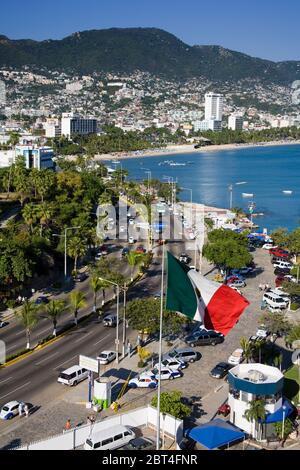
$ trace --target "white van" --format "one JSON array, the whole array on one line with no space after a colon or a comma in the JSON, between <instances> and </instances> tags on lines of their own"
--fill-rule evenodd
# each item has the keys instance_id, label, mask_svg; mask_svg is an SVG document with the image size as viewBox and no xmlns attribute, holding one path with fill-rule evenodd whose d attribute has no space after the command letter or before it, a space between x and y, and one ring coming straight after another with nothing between
<instances>
[{"instance_id":1,"label":"white van","mask_svg":"<svg viewBox=\"0 0 300 470\"><path fill-rule=\"evenodd\" d=\"M80 382L88 378L89 372L85 369L83 368L78 365L71 367L60 373L58 378L58 382L69 386L75 386Z\"/></svg>"},{"instance_id":2,"label":"white van","mask_svg":"<svg viewBox=\"0 0 300 470\"><path fill-rule=\"evenodd\" d=\"M86 439L84 446L84 450L113 450L122 447L127 444L136 437L135 434L129 427L121 425L117 425L110 428L105 429L101 431L94 433Z\"/></svg>"},{"instance_id":3,"label":"white van","mask_svg":"<svg viewBox=\"0 0 300 470\"><path fill-rule=\"evenodd\" d=\"M288 300L283 298L280 296L272 292L266 292L263 296L263 301L265 301L270 307L274 308L278 308L282 309L286 308L288 304Z\"/></svg>"},{"instance_id":4,"label":"white van","mask_svg":"<svg viewBox=\"0 0 300 470\"><path fill-rule=\"evenodd\" d=\"M292 264L290 262L286 261L277 261L273 262L273 264L274 267L285 268L291 269L292 268Z\"/></svg>"}]
</instances>

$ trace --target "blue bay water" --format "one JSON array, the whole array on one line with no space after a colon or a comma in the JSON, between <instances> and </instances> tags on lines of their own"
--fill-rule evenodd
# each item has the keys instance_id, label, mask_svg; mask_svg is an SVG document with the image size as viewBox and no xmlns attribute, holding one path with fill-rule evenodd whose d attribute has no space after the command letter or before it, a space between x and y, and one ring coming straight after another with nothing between
<instances>
[{"instance_id":1,"label":"blue bay water","mask_svg":"<svg viewBox=\"0 0 300 470\"><path fill-rule=\"evenodd\" d=\"M200 152L189 154L170 154L163 156L132 158L122 162L123 167L129 170L129 179L147 179L146 171L151 170L153 178L161 179L165 176L170 176L178 180L179 186L193 189L193 201L218 207L229 207L229 193L228 186L233 183L233 207L238 206L247 211L249 202L253 200L256 204L255 212L265 215L254 219L261 229L265 227L269 230L279 227L285 227L291 230L297 227L300 220L300 145L288 145L284 146L241 148L232 150L210 151L201 150ZM181 163L186 163L186 166L180 166L158 165L165 160ZM190 192L184 191L179 195L182 200L190 200ZM253 198L242 198L242 193L253 193ZM285 195L282 190L290 190L294 192L290 195ZM241 185L234 184L243 181L248 183Z\"/></svg>"}]
</instances>

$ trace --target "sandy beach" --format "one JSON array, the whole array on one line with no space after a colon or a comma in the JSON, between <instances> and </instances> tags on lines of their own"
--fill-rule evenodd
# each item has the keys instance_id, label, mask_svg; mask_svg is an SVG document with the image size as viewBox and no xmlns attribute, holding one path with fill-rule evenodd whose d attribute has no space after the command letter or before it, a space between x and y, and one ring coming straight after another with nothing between
<instances>
[{"instance_id":1,"label":"sandy beach","mask_svg":"<svg viewBox=\"0 0 300 470\"><path fill-rule=\"evenodd\" d=\"M94 160L108 160L117 159L124 160L130 158L139 158L159 156L164 156L180 154L186 154L191 153L196 154L226 150L232 150L248 148L277 146L294 145L300 145L300 141L298 140L293 142L281 141L265 142L254 144L233 144L213 145L197 149L193 148L195 144L175 145L170 145L164 148L154 149L132 152L122 152L116 153L95 155Z\"/></svg>"}]
</instances>

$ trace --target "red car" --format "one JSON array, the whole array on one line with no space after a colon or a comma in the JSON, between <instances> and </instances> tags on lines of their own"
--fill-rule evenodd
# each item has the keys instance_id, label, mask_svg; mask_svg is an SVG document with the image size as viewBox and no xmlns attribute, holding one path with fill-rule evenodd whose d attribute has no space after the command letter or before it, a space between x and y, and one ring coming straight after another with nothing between
<instances>
[{"instance_id":1,"label":"red car","mask_svg":"<svg viewBox=\"0 0 300 470\"><path fill-rule=\"evenodd\" d=\"M228 414L229 416L230 410L230 406L226 403L222 405L218 408L218 415L223 415L225 418Z\"/></svg>"},{"instance_id":2,"label":"red car","mask_svg":"<svg viewBox=\"0 0 300 470\"><path fill-rule=\"evenodd\" d=\"M284 281L285 282L290 282L290 278L286 276L282 275L278 275L275 280L275 286L277 287L281 287Z\"/></svg>"},{"instance_id":3,"label":"red car","mask_svg":"<svg viewBox=\"0 0 300 470\"><path fill-rule=\"evenodd\" d=\"M146 252L145 248L141 245L139 246L137 246L135 250L135 253L142 254L144 254Z\"/></svg>"},{"instance_id":4,"label":"red car","mask_svg":"<svg viewBox=\"0 0 300 470\"><path fill-rule=\"evenodd\" d=\"M284 250L280 249L276 248L278 249L270 249L269 251L270 255L272 255L276 257L287 258L289 258L291 256L290 253Z\"/></svg>"}]
</instances>

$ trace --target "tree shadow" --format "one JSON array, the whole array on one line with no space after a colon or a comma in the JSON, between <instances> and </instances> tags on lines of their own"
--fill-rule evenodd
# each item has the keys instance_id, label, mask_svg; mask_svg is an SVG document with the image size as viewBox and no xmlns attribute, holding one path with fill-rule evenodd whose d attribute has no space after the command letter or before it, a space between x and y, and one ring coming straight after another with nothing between
<instances>
[{"instance_id":1,"label":"tree shadow","mask_svg":"<svg viewBox=\"0 0 300 470\"><path fill-rule=\"evenodd\" d=\"M7 444L4 446L0 448L0 450L11 450L20 447L22 442L21 439L17 438L12 440Z\"/></svg>"}]
</instances>

